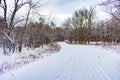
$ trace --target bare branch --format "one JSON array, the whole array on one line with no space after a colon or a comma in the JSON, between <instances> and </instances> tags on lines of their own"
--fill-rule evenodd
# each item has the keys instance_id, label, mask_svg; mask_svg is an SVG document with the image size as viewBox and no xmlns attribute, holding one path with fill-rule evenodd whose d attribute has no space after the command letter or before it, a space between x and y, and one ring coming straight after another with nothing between
<instances>
[{"instance_id":1,"label":"bare branch","mask_svg":"<svg viewBox=\"0 0 120 80\"><path fill-rule=\"evenodd\" d=\"M11 40L9 41L13 43L15 42L10 38L6 32L4 32L5 36L9 39L7 40Z\"/></svg>"}]
</instances>

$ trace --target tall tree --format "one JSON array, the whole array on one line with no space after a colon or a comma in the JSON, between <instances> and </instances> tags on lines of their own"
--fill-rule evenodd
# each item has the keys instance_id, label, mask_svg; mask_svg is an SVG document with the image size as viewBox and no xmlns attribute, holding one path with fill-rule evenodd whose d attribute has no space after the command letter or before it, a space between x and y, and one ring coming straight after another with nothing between
<instances>
[{"instance_id":1,"label":"tall tree","mask_svg":"<svg viewBox=\"0 0 120 80\"><path fill-rule=\"evenodd\" d=\"M90 9L85 9L87 8L79 10L74 12L74 14L71 19L70 17L66 22L65 24L70 27L73 28L72 37L73 38L74 38L76 44L78 40L79 43L86 43L86 42L90 43L91 33L91 29L92 25L95 15L95 13L94 8L90 7Z\"/></svg>"},{"instance_id":2,"label":"tall tree","mask_svg":"<svg viewBox=\"0 0 120 80\"><path fill-rule=\"evenodd\" d=\"M29 15L31 11L31 7L32 9L34 7L35 9L36 4L40 4L36 2L37 3L33 5L31 0L13 0L14 3L12 4L13 7L8 10L9 9L7 9L9 5L12 5L10 4L7 3L8 0L3 0L3 1L0 5L0 9L1 7L4 13L3 12L4 23L6 24L5 28L6 27L8 28L5 30L3 30L3 32L9 42L5 43L7 44L8 43L12 46L8 47L14 51L15 49L15 40L14 42L15 39L14 34L15 36L14 31L14 30L16 23L18 23L24 20L26 20L25 25L25 27L28 21ZM27 7L29 7L27 17L26 19L17 18L20 20L17 21L15 20L17 16L18 16L22 17L21 16L16 14L21 10L19 9L23 9L21 8L26 6ZM27 5L31 5L32 6L27 6Z\"/></svg>"},{"instance_id":3,"label":"tall tree","mask_svg":"<svg viewBox=\"0 0 120 80\"><path fill-rule=\"evenodd\" d=\"M93 25L92 22L93 24L93 20L95 16L95 12L94 8L96 7L92 8L94 7L89 7L91 8L87 11L86 12L86 19L88 19L88 43L90 43L91 39L91 29ZM88 15L87 13L88 11Z\"/></svg>"},{"instance_id":4,"label":"tall tree","mask_svg":"<svg viewBox=\"0 0 120 80\"><path fill-rule=\"evenodd\" d=\"M29 19L30 15L32 10L38 8L42 6L42 5L39 4L39 1L35 2L33 0L29 0L28 5L28 9L27 16L25 21L25 25L24 25L21 38L19 46L19 52L21 52L23 43L24 36L25 32Z\"/></svg>"},{"instance_id":5,"label":"tall tree","mask_svg":"<svg viewBox=\"0 0 120 80\"><path fill-rule=\"evenodd\" d=\"M115 29L115 30L113 34L115 34L114 37L115 40L113 41L118 42L120 39L120 0L107 0L103 2L99 5L105 6L107 13L109 13L112 17L111 21L112 21L113 24L111 25L116 28Z\"/></svg>"}]
</instances>

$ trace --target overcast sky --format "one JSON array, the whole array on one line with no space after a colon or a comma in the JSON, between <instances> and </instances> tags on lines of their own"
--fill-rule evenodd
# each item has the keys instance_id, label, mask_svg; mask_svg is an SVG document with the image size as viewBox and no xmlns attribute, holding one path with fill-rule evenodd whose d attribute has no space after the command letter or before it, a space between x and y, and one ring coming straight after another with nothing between
<instances>
[{"instance_id":1,"label":"overcast sky","mask_svg":"<svg viewBox=\"0 0 120 80\"><path fill-rule=\"evenodd\" d=\"M41 14L47 16L52 17L55 22L57 25L58 26L60 26L67 18L72 16L72 14L76 11L74 10L78 10L82 8L87 8L91 6L95 7L94 6L99 4L101 2L106 0L41 0L44 1L46 3L43 7L42 6L40 10L39 10ZM97 15L96 16L96 20L104 20L108 18L109 18L107 13L104 12L104 8L103 10L102 7L98 6L96 8ZM23 10L22 8L20 12L21 14L21 15L26 11L25 6ZM12 1L14 0L9 0L8 3L8 4L13 4ZM10 7L13 8L11 7L13 6L9 5L9 9Z\"/></svg>"},{"instance_id":2,"label":"overcast sky","mask_svg":"<svg viewBox=\"0 0 120 80\"><path fill-rule=\"evenodd\" d=\"M41 13L46 15L50 15L50 16L54 17L54 19L58 26L60 26L65 20L66 19L69 17L71 17L75 10L79 10L79 9L87 7L88 9L88 7L97 5L101 2L105 0L46 0L47 2L47 4L42 8L42 12ZM97 15L95 16L99 17L95 19L98 20L104 20L108 18L107 14L104 12L104 8L103 10L102 7L97 6L96 9Z\"/></svg>"}]
</instances>

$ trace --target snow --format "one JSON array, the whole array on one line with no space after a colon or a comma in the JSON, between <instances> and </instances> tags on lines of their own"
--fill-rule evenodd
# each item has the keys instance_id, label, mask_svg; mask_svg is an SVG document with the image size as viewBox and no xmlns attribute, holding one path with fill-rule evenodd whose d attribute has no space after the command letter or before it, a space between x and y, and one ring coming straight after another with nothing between
<instances>
[{"instance_id":1,"label":"snow","mask_svg":"<svg viewBox=\"0 0 120 80\"><path fill-rule=\"evenodd\" d=\"M87 45L75 45L67 44L63 42L58 43L61 45L61 51L54 54L43 59L41 59L35 62L31 63L16 70L14 70L0 76L0 80L120 80L120 56L117 54L112 54L111 51L109 51L100 47L101 46Z\"/></svg>"},{"instance_id":2,"label":"snow","mask_svg":"<svg viewBox=\"0 0 120 80\"><path fill-rule=\"evenodd\" d=\"M108 50L113 53L120 55L120 45L118 44L114 45L106 45L102 48L106 48L104 49Z\"/></svg>"},{"instance_id":3,"label":"snow","mask_svg":"<svg viewBox=\"0 0 120 80\"><path fill-rule=\"evenodd\" d=\"M39 59L41 59L52 54L50 52L48 49L47 51L45 50L50 48L49 47L45 45L44 46L43 48L39 47L40 48L31 49L23 48L22 52L20 53L16 51L14 54L10 53L8 54L10 55L3 55L2 50L1 48L0 52L1 50L0 57L0 75L1 75L7 72L21 67L25 65L35 61Z\"/></svg>"}]
</instances>

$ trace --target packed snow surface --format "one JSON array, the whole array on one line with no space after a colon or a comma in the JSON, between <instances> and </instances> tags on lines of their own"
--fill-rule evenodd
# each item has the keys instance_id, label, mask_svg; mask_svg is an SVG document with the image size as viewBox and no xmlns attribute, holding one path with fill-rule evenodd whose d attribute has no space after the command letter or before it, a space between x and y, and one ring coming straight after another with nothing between
<instances>
[{"instance_id":1,"label":"packed snow surface","mask_svg":"<svg viewBox=\"0 0 120 80\"><path fill-rule=\"evenodd\" d=\"M73 45L67 44L63 42L62 42L58 44L62 45L61 46L61 51L56 53L41 60L41 59L33 63L27 64L29 65L24 66L21 68L7 73L0 76L0 80L120 80L120 57L118 54L114 54L109 51L98 46L90 45Z\"/></svg>"}]
</instances>

